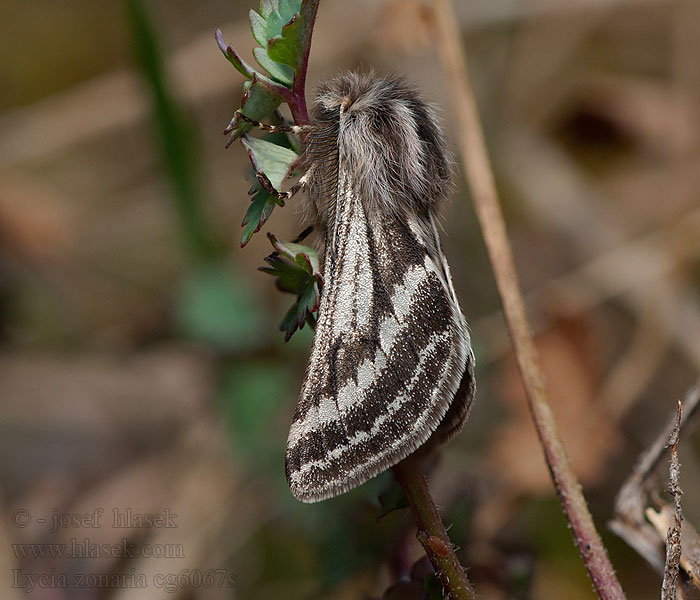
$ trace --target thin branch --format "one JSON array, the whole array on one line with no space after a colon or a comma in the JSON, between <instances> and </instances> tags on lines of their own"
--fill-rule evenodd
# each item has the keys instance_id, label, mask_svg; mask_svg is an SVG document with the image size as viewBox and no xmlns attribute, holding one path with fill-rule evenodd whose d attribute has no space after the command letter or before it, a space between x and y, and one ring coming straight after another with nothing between
<instances>
[{"instance_id":1,"label":"thin branch","mask_svg":"<svg viewBox=\"0 0 700 600\"><path fill-rule=\"evenodd\" d=\"M625 481L616 498L615 505L615 517L620 521L632 524L644 521L644 502L642 489L646 481L659 463L675 428L677 420L675 413L668 421L663 430L652 444L639 458L632 472ZM681 416L680 427L684 426L700 407L700 379L687 392L682 402L684 409Z\"/></svg>"},{"instance_id":2,"label":"thin branch","mask_svg":"<svg viewBox=\"0 0 700 600\"><path fill-rule=\"evenodd\" d=\"M664 502L656 509L647 506L654 487L651 480L668 446L668 440L673 438L676 427L684 428L697 412L700 407L700 379L686 393L682 401L682 413L679 418L677 409L657 437L641 455L617 495L615 502L615 518L608 523L609 528L626 542L660 574L664 573L666 564L663 551L664 537L672 523L675 511L674 507ZM689 576L694 585L700 590L700 539L691 524L686 521L683 528L680 565ZM659 506L659 499L654 496L653 504Z\"/></svg>"},{"instance_id":3,"label":"thin branch","mask_svg":"<svg viewBox=\"0 0 700 600\"><path fill-rule=\"evenodd\" d=\"M679 573L680 561L682 552L681 545L681 528L682 516L681 499L682 491L679 484L680 466L677 453L677 449L681 427L682 407L680 399L677 408L677 417L669 442L671 449L671 457L669 471L669 488L674 500L674 517L672 526L668 529L666 540L666 557L662 587L662 600L676 600L676 585Z\"/></svg>"},{"instance_id":4,"label":"thin branch","mask_svg":"<svg viewBox=\"0 0 700 600\"><path fill-rule=\"evenodd\" d=\"M439 48L458 119L457 135L464 167L469 181L476 210L489 254L532 415L551 475L566 517L572 529L575 541L599 597L607 599L620 599L625 597L596 529L568 457L559 436L554 416L548 403L543 377L530 331L518 282L511 251L483 136L476 103L469 79L465 54L462 47L454 9L450 0L435 0Z\"/></svg>"},{"instance_id":5,"label":"thin branch","mask_svg":"<svg viewBox=\"0 0 700 600\"><path fill-rule=\"evenodd\" d=\"M440 579L448 598L455 600L474 600L476 595L456 555L452 544L428 489L419 458L410 456L394 466L394 474L402 487L411 508L418 529L417 538L421 543L437 575Z\"/></svg>"}]
</instances>

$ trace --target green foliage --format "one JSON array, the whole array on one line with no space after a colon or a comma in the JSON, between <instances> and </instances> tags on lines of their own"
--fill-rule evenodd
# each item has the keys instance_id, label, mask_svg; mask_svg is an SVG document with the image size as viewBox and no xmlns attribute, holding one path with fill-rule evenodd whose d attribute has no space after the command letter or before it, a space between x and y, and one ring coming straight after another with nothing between
<instances>
[{"instance_id":1,"label":"green foliage","mask_svg":"<svg viewBox=\"0 0 700 600\"><path fill-rule=\"evenodd\" d=\"M281 445L271 444L270 439L276 438L282 428L279 422L280 404L291 388L289 373L278 366L260 361L233 364L225 371L220 388L221 403L232 440L238 453L246 457L246 463L257 471L263 470L270 473L280 471Z\"/></svg>"},{"instance_id":2,"label":"green foliage","mask_svg":"<svg viewBox=\"0 0 700 600\"><path fill-rule=\"evenodd\" d=\"M275 189L280 189L282 184L289 175L299 157L295 152L283 146L272 143L263 139L257 139L246 135L241 142L248 152L249 157L253 166L257 172L264 172L272 184Z\"/></svg>"},{"instance_id":3,"label":"green foliage","mask_svg":"<svg viewBox=\"0 0 700 600\"><path fill-rule=\"evenodd\" d=\"M275 80L287 86L291 86L293 83L293 78L294 74L291 68L285 65L280 64L271 59L266 51L261 48L255 48L253 52L257 61L271 76Z\"/></svg>"},{"instance_id":4,"label":"green foliage","mask_svg":"<svg viewBox=\"0 0 700 600\"><path fill-rule=\"evenodd\" d=\"M264 319L261 309L246 287L241 283L228 265L220 263L209 263L197 267L182 283L175 304L175 319L178 328L186 337L206 343L211 346L226 351L238 351L249 350L260 346L263 340L261 336Z\"/></svg>"},{"instance_id":5,"label":"green foliage","mask_svg":"<svg viewBox=\"0 0 700 600\"><path fill-rule=\"evenodd\" d=\"M284 146L262 139L253 138L247 135L241 140L248 153L249 158L256 173L261 172L265 173L275 189L281 188L282 183L290 175L299 156L292 150ZM283 201L279 200L268 191L256 180L248 194L253 196L253 200L242 222L243 230L241 237L241 247L246 245L254 233L258 231L271 215L275 205L283 206Z\"/></svg>"},{"instance_id":6,"label":"green foliage","mask_svg":"<svg viewBox=\"0 0 700 600\"><path fill-rule=\"evenodd\" d=\"M288 74L290 86L293 82L293 77L300 69L302 65L305 42L309 35L309 27L312 23L313 15L309 14L310 2L299 0L262 0L260 8L260 14L250 10L250 18L253 35L262 48L254 50L255 57L264 69L268 67L257 58L260 53L265 55L264 62L272 61L276 64L275 68L284 68L283 72ZM275 72L267 70L274 78Z\"/></svg>"},{"instance_id":7,"label":"green foliage","mask_svg":"<svg viewBox=\"0 0 700 600\"><path fill-rule=\"evenodd\" d=\"M220 50L236 69L248 79L244 86L244 93L239 112L252 119L262 121L284 102L289 104L296 121L306 116L304 89L308 56L318 0L262 0L259 12L250 11L251 30L260 47L254 48L253 54L262 71L256 69L244 61L232 46L226 44L220 31L216 30L215 37ZM228 129L232 141L251 129L251 125L234 117Z\"/></svg>"},{"instance_id":8,"label":"green foliage","mask_svg":"<svg viewBox=\"0 0 700 600\"><path fill-rule=\"evenodd\" d=\"M305 0L299 4L298 15L294 15L281 30L280 34L269 38L268 45L268 54L275 62L290 66L296 74L306 68L306 62L310 45L311 35L315 14L314 2Z\"/></svg>"},{"instance_id":9,"label":"green foliage","mask_svg":"<svg viewBox=\"0 0 700 600\"><path fill-rule=\"evenodd\" d=\"M257 121L262 121L276 110L283 101L283 96L280 92L280 87L267 77L259 73L254 73L252 79L244 83L244 90L240 107L237 112ZM251 124L239 119L236 114L226 131L231 134L227 146L252 128Z\"/></svg>"},{"instance_id":10,"label":"green foliage","mask_svg":"<svg viewBox=\"0 0 700 600\"><path fill-rule=\"evenodd\" d=\"M296 243L279 241L274 235L268 234L275 251L264 260L270 265L259 269L276 277L277 288L283 291L297 295L297 300L288 311L283 320L280 329L285 332L285 341L288 341L295 331L303 328L306 322L315 325L313 314L318 308L320 300L320 290L322 286L322 276L320 272L318 253L315 249Z\"/></svg>"},{"instance_id":11,"label":"green foliage","mask_svg":"<svg viewBox=\"0 0 700 600\"><path fill-rule=\"evenodd\" d=\"M286 144L274 142L270 139L258 139L247 135L253 125L240 118L241 114L256 121L261 121L273 115L275 122L279 121L278 107L284 102L288 105L297 124L308 123L308 114L305 100L304 89L312 32L319 0L262 0L259 12L251 10L249 14L253 36L260 46L253 49L253 54L262 71L255 68L244 61L232 46L226 44L219 29L215 34L217 44L226 58L246 79L241 104L225 132L230 134L229 145L236 139L241 139L255 172L264 174L276 190L281 190L282 185L294 169L300 156ZM314 324L313 312L317 310L321 278L317 267L312 267L309 258L315 252L308 248L297 251L288 245L271 237L277 251L265 259L270 266L261 269L278 277L278 287L297 295L297 300L284 317L281 327L286 341L306 323ZM249 191L252 201L242 221L241 247L245 246L270 217L276 205L284 205L256 181ZM291 147L297 148L301 145L294 140Z\"/></svg>"},{"instance_id":12,"label":"green foliage","mask_svg":"<svg viewBox=\"0 0 700 600\"><path fill-rule=\"evenodd\" d=\"M241 235L240 247L245 246L251 238L253 234L260 230L260 229L270 216L274 208L278 203L277 199L271 194L256 180L250 190L248 194L254 197L246 213L242 222L243 231Z\"/></svg>"},{"instance_id":13,"label":"green foliage","mask_svg":"<svg viewBox=\"0 0 700 600\"><path fill-rule=\"evenodd\" d=\"M220 30L216 28L215 33L215 38L220 49L224 55L224 56L237 70L248 79L252 79L255 73L254 69L247 64L238 54L232 46L226 44Z\"/></svg>"},{"instance_id":14,"label":"green foliage","mask_svg":"<svg viewBox=\"0 0 700 600\"><path fill-rule=\"evenodd\" d=\"M301 0L282 0L282 3L278 0L262 0L260 6L260 15L251 9L249 14L254 38L264 48L269 40L280 35L283 29L299 11Z\"/></svg>"}]
</instances>

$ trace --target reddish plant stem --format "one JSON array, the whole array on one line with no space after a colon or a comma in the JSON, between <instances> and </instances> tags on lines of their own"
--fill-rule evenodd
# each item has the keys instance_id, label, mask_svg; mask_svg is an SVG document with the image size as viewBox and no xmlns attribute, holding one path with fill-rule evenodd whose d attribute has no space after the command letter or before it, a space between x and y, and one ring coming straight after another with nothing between
<instances>
[{"instance_id":1,"label":"reddish plant stem","mask_svg":"<svg viewBox=\"0 0 700 600\"><path fill-rule=\"evenodd\" d=\"M595 526L578 482L558 433L556 423L548 401L538 357L532 338L517 277L480 122L477 105L469 79L465 54L461 41L456 17L451 0L435 0L434 4L440 53L458 121L455 131L477 214L489 255L532 416L559 499L592 582L600 598L620 600L625 597Z\"/></svg>"},{"instance_id":2,"label":"reddish plant stem","mask_svg":"<svg viewBox=\"0 0 700 600\"><path fill-rule=\"evenodd\" d=\"M432 565L443 586L448 598L455 600L474 600L476 595L456 555L452 544L428 489L419 458L409 456L394 467L395 476L402 487L410 506L418 529L416 538L421 542Z\"/></svg>"},{"instance_id":3,"label":"reddish plant stem","mask_svg":"<svg viewBox=\"0 0 700 600\"><path fill-rule=\"evenodd\" d=\"M295 123L301 126L310 122L305 95L305 88L312 37L313 32L320 0L309 0L311 15L311 21L308 36L303 51L303 57L299 71L294 78L293 87L292 92L294 96L294 101L289 104Z\"/></svg>"}]
</instances>

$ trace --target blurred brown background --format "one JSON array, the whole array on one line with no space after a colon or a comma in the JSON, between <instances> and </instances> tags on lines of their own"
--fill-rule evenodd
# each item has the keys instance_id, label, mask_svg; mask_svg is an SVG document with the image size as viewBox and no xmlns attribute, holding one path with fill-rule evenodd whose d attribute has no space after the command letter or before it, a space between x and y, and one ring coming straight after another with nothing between
<instances>
[{"instance_id":1,"label":"blurred brown background","mask_svg":"<svg viewBox=\"0 0 700 600\"><path fill-rule=\"evenodd\" d=\"M151 85L134 65L139 36L125 4L77 0L3 2L0 37L0 583L3 598L69 599L376 598L422 554L405 509L382 518L377 495L393 485L389 473L341 498L310 506L298 504L287 489L283 473L284 445L311 338L308 327L285 345L277 328L290 302L258 268L271 249L263 232L239 250L240 222L247 207L246 155L237 143L225 151L222 133L240 99L242 78L221 55L212 36L216 26L248 61L254 44L246 17L253 0L146 1L162 52L168 97L185 115L188 154L167 158L180 147L159 139ZM700 371L700 3L649 0L499 1L457 1L478 99L521 279L561 432L628 597L657 598L661 580L632 550L605 529L619 485ZM444 242L462 306L472 328L478 371L478 403L463 433L445 449L431 476L432 486L481 598L590 598L594 596L558 506L527 414L482 239L457 166L453 199L444 212ZM338 70L357 67L406 73L437 106L449 137L451 113L426 7L418 1L322 0L314 36L307 92ZM700 526L700 441L690 428L680 447L686 519ZM264 229L288 240L302 229L294 200L274 214ZM183 159L189 179L179 182L167 165ZM212 252L199 252L194 229L211 242ZM132 551L124 556L106 544L126 544ZM145 514L162 515L164 522L139 522ZM190 186L189 204L183 204L180 185ZM78 544L92 550L68 556Z\"/></svg>"}]
</instances>

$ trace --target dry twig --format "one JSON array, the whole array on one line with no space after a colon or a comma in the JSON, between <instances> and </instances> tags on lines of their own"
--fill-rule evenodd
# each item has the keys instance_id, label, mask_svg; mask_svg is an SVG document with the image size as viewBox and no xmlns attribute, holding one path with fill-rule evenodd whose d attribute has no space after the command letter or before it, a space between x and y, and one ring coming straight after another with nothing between
<instances>
[{"instance_id":1,"label":"dry twig","mask_svg":"<svg viewBox=\"0 0 700 600\"><path fill-rule=\"evenodd\" d=\"M435 0L436 18L442 58L458 119L457 135L465 170L467 174L477 214L489 254L533 418L559 498L574 535L575 540L599 597L608 599L625 597L596 529L577 480L559 436L553 415L547 400L545 387L517 279L510 247L481 128L476 102L470 85L465 55L461 44L452 3L448 0Z\"/></svg>"},{"instance_id":2,"label":"dry twig","mask_svg":"<svg viewBox=\"0 0 700 600\"><path fill-rule=\"evenodd\" d=\"M666 538L666 557L662 587L662 600L676 600L676 584L679 572L679 567L681 555L681 526L682 518L681 499L682 491L679 484L680 466L677 453L677 448L680 431L682 412L682 405L679 399L677 407L677 418L668 443L671 448L671 457L669 471L670 480L669 488L674 500L674 515L673 524L668 530Z\"/></svg>"},{"instance_id":3,"label":"dry twig","mask_svg":"<svg viewBox=\"0 0 700 600\"><path fill-rule=\"evenodd\" d=\"M675 451L679 433L700 407L700 379L686 393L682 403L682 414L676 410L659 436L639 458L635 467L619 491L615 504L615 519L609 523L609 528L622 538L633 548L658 572L664 574L664 592L671 587L666 582L673 573L667 575L673 552L679 552L680 567L688 574L693 585L700 590L700 538L690 523L684 522L682 538L680 534L680 488L678 484L679 463ZM652 488L651 479L668 445L672 445L672 455L670 471L671 480L670 489L674 499L674 506L662 504L657 511L647 506ZM664 543L668 544L665 561L663 551Z\"/></svg>"}]
</instances>

